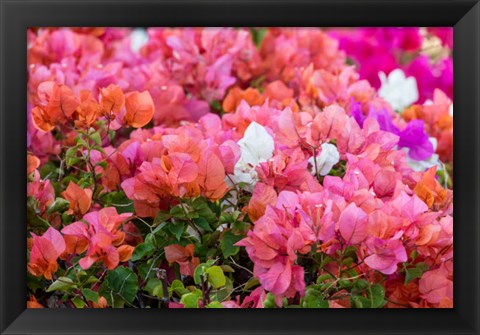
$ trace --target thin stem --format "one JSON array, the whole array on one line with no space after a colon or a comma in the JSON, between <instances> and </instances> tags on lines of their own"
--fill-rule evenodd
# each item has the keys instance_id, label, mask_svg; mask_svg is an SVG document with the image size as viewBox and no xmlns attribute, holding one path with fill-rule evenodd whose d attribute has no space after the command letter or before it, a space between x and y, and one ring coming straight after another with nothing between
<instances>
[{"instance_id":1,"label":"thin stem","mask_svg":"<svg viewBox=\"0 0 480 335\"><path fill-rule=\"evenodd\" d=\"M239 268L244 270L251 274L253 276L254 276L253 272L247 268L244 267L235 262L233 258L230 256L229 258L230 260L233 264L234 265Z\"/></svg>"}]
</instances>

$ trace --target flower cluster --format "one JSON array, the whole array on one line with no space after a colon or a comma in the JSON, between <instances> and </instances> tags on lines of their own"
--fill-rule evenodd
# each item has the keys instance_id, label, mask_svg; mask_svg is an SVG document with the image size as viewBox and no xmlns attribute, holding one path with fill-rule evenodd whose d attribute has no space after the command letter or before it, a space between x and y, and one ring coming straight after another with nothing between
<instances>
[{"instance_id":1,"label":"flower cluster","mask_svg":"<svg viewBox=\"0 0 480 335\"><path fill-rule=\"evenodd\" d=\"M390 28L333 29L329 32L332 37L337 38L340 44L340 48L346 52L349 58L358 65L358 70L361 77L367 79L374 87L379 88L382 83L382 77L377 76L380 71L388 74L400 68L408 76L414 77L418 88L417 98L420 103L432 98L435 89L440 89L452 99L453 93L453 61L451 54L453 47L453 28Z\"/></svg>"},{"instance_id":2,"label":"flower cluster","mask_svg":"<svg viewBox=\"0 0 480 335\"><path fill-rule=\"evenodd\" d=\"M313 308L453 308L453 127L451 30L440 28L333 28L159 28L137 29L105 28L37 28L28 30L27 169L28 287L30 308L51 307L268 308L296 307Z\"/></svg>"}]
</instances>

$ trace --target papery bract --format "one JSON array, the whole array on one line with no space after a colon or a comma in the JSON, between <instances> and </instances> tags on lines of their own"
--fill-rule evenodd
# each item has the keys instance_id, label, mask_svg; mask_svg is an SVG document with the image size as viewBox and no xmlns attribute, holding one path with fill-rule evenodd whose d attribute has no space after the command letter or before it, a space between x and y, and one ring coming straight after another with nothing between
<instances>
[{"instance_id":1,"label":"papery bract","mask_svg":"<svg viewBox=\"0 0 480 335\"><path fill-rule=\"evenodd\" d=\"M58 269L58 265L57 260L64 251L66 247L63 237L55 228L50 227L42 236L37 236L33 234L33 245L30 254L30 259L28 265L29 272L35 276L39 276L43 275L47 280L52 280L52 276Z\"/></svg>"},{"instance_id":2,"label":"papery bract","mask_svg":"<svg viewBox=\"0 0 480 335\"><path fill-rule=\"evenodd\" d=\"M189 276L193 276L195 268L199 265L200 261L198 257L194 257L194 245L190 244L185 247L177 244L173 244L165 247L165 256L167 260L170 264L174 263L178 263L180 266L180 272L184 275Z\"/></svg>"},{"instance_id":3,"label":"papery bract","mask_svg":"<svg viewBox=\"0 0 480 335\"><path fill-rule=\"evenodd\" d=\"M123 119L126 124L135 128L139 128L144 126L149 123L153 116L154 112L154 104L150 94L146 91L142 92L131 92L125 95L125 106L126 112Z\"/></svg>"}]
</instances>

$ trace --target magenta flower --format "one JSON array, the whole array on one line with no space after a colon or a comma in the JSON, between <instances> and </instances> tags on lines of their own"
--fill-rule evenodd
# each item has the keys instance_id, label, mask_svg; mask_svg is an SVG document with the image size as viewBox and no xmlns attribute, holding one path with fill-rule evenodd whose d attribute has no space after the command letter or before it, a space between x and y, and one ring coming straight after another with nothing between
<instances>
[{"instance_id":1,"label":"magenta flower","mask_svg":"<svg viewBox=\"0 0 480 335\"><path fill-rule=\"evenodd\" d=\"M433 145L430 141L428 136L425 132L424 127L424 122L421 120L414 120L409 122L404 130L399 133L400 139L398 144L400 148L404 148L404 147L409 149L408 153L411 158L417 160L422 160L427 159L433 155L434 151Z\"/></svg>"}]
</instances>

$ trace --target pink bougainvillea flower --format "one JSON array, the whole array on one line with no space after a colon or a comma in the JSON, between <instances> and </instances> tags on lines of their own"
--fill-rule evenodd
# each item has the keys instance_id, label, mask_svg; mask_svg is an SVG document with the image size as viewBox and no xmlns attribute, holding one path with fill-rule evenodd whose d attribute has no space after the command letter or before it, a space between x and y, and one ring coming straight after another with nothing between
<instances>
[{"instance_id":1,"label":"pink bougainvillea flower","mask_svg":"<svg viewBox=\"0 0 480 335\"><path fill-rule=\"evenodd\" d=\"M181 274L188 276L193 276L195 268L200 264L200 260L198 257L194 257L194 245L190 244L185 247L177 244L173 244L165 247L165 256L167 260L170 264L177 263L179 264Z\"/></svg>"},{"instance_id":2,"label":"pink bougainvillea flower","mask_svg":"<svg viewBox=\"0 0 480 335\"><path fill-rule=\"evenodd\" d=\"M407 256L406 251L398 236L391 239L385 240L374 237L369 238L366 242L368 248L371 254L365 258L365 262L369 267L378 271L384 274L391 274L396 271L398 263L407 261Z\"/></svg>"},{"instance_id":3,"label":"pink bougainvillea flower","mask_svg":"<svg viewBox=\"0 0 480 335\"><path fill-rule=\"evenodd\" d=\"M37 202L38 215L45 218L48 207L55 201L55 191L50 180L40 180L40 174L36 169L33 174L33 181L27 184L27 196L34 198Z\"/></svg>"},{"instance_id":4,"label":"pink bougainvillea flower","mask_svg":"<svg viewBox=\"0 0 480 335\"><path fill-rule=\"evenodd\" d=\"M368 217L366 213L361 209L357 207L353 202L342 211L338 223L340 232L342 236L348 244L359 244L366 238L368 234L367 225L368 221Z\"/></svg>"},{"instance_id":5,"label":"pink bougainvillea flower","mask_svg":"<svg viewBox=\"0 0 480 335\"><path fill-rule=\"evenodd\" d=\"M266 294L265 290L261 287L258 287L251 292L249 296L245 297L241 305L242 308L245 308L251 306L251 308L262 308L264 307L263 303L266 298Z\"/></svg>"},{"instance_id":6,"label":"pink bougainvillea flower","mask_svg":"<svg viewBox=\"0 0 480 335\"><path fill-rule=\"evenodd\" d=\"M436 304L442 302L442 299L447 298L453 301L453 282L446 268L443 266L437 269L425 272L419 281L419 291L423 299L427 300L429 303Z\"/></svg>"},{"instance_id":7,"label":"pink bougainvillea flower","mask_svg":"<svg viewBox=\"0 0 480 335\"><path fill-rule=\"evenodd\" d=\"M58 270L58 265L57 260L64 251L66 246L63 236L54 228L50 227L42 236L38 236L32 233L33 239L33 244L30 253L30 259L28 265L28 269L31 274L35 276L44 276L47 280L52 280L52 274Z\"/></svg>"},{"instance_id":8,"label":"pink bougainvillea flower","mask_svg":"<svg viewBox=\"0 0 480 335\"><path fill-rule=\"evenodd\" d=\"M205 212L197 209L197 202L207 201L209 214L235 220L200 238L193 228L185 226L193 241L168 242L163 253L168 284L179 278L192 292L189 282L199 264L209 258L227 253L228 230L241 239L234 245L242 249L234 258L243 269L228 275L235 287L246 283L246 267L252 271L251 293L234 294L219 304L226 308L263 308L267 297L274 295L277 306L302 304L322 273L349 275L352 286L327 278L329 308L352 308L349 296L362 278L385 289L386 307L445 308L453 307L453 196L451 175L453 158L453 67L450 28L384 28L145 28L28 28L27 143L27 201L32 238L27 239L29 253L28 272L49 281L65 271L84 270L101 280L89 286L95 293L110 271L131 259L136 246L144 241L146 231L136 226L143 219L155 225L162 214L171 212L169 221L178 219L171 209L182 203L192 223L200 225ZM49 295L29 295L28 307L50 306ZM91 161L63 165L70 148ZM188 304L177 303L179 290L165 305L170 308L185 308ZM96 308L108 308L107 297L99 296L97 303L86 302ZM426 272L408 279L408 270L424 266ZM133 204L134 213L119 214L116 208ZM140 274L137 261L127 263L134 272ZM229 257L218 262L227 273ZM68 211L64 210L59 196L69 202ZM52 225L43 235L41 222ZM96 185L87 185L93 172ZM59 167L67 174L50 173ZM211 307L200 299L198 307Z\"/></svg>"},{"instance_id":9,"label":"pink bougainvillea flower","mask_svg":"<svg viewBox=\"0 0 480 335\"><path fill-rule=\"evenodd\" d=\"M113 239L111 235L103 232L99 232L91 236L89 243L86 256L79 260L79 265L84 269L88 269L96 262L103 262L107 269L111 270L116 268L118 266L120 259L119 254L116 248L112 246L112 241Z\"/></svg>"},{"instance_id":10,"label":"pink bougainvillea flower","mask_svg":"<svg viewBox=\"0 0 480 335\"><path fill-rule=\"evenodd\" d=\"M116 268L120 261L126 261L131 257L134 247L123 244L125 238L125 234L119 227L131 217L131 213L126 213L118 214L114 207L107 207L97 211L88 213L83 218L84 221L77 221L63 228L62 231L67 242L67 249L72 253L82 253L86 250L86 255L80 259L79 263L83 269L87 269L97 262L102 262L110 270Z\"/></svg>"}]
</instances>

